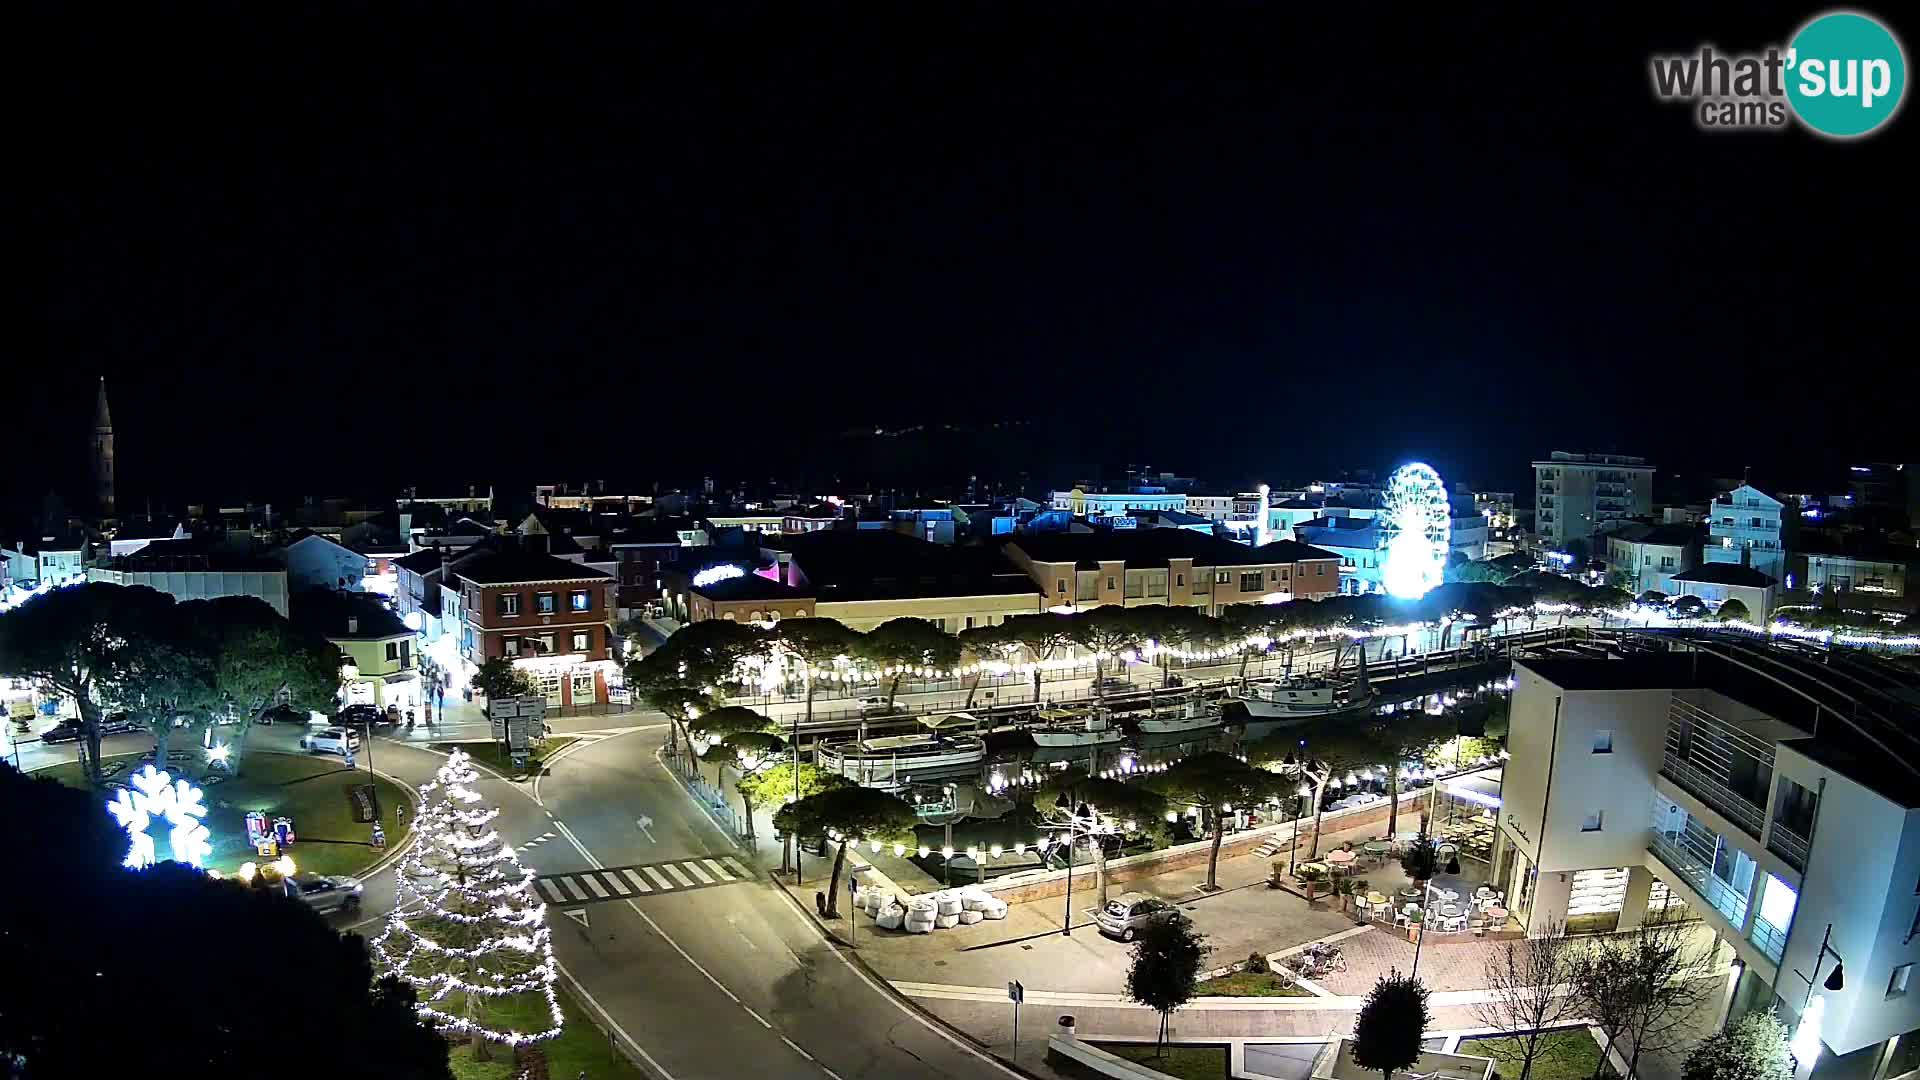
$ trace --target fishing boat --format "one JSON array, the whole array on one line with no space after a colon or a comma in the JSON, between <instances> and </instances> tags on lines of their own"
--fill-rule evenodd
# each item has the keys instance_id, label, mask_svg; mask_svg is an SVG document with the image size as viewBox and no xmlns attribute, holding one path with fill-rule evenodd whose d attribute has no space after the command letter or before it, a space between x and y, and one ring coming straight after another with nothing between
<instances>
[{"instance_id":1,"label":"fishing boat","mask_svg":"<svg viewBox=\"0 0 1920 1080\"><path fill-rule=\"evenodd\" d=\"M1283 679L1254 681L1229 696L1247 709L1250 718L1257 720L1303 721L1322 717L1335 716L1365 709L1371 705L1374 694L1364 680L1353 682L1337 681L1319 677L1295 677Z\"/></svg>"},{"instance_id":2,"label":"fishing boat","mask_svg":"<svg viewBox=\"0 0 1920 1080\"><path fill-rule=\"evenodd\" d=\"M1209 708L1206 702L1196 699L1192 699L1167 712L1140 719L1137 723L1142 734L1178 734L1221 727L1225 719L1218 709Z\"/></svg>"},{"instance_id":3,"label":"fishing boat","mask_svg":"<svg viewBox=\"0 0 1920 1080\"><path fill-rule=\"evenodd\" d=\"M893 789L901 787L926 774L978 768L986 758L986 741L978 735L979 721L967 712L920 718L929 730L900 735L868 736L863 723L858 739L823 745L816 751L816 763L821 769L847 777L864 786ZM950 729L963 725L972 729L967 733L947 733Z\"/></svg>"},{"instance_id":4,"label":"fishing boat","mask_svg":"<svg viewBox=\"0 0 1920 1080\"><path fill-rule=\"evenodd\" d=\"M1060 748L1089 747L1121 742L1123 734L1103 712L1089 712L1073 710L1038 710L1035 715L1036 722L1027 729L1036 744L1041 747Z\"/></svg>"},{"instance_id":5,"label":"fishing boat","mask_svg":"<svg viewBox=\"0 0 1920 1080\"><path fill-rule=\"evenodd\" d=\"M985 741L974 735L945 735L933 732L898 735L878 736L821 746L817 752L817 763L822 770L838 774L867 787L896 788L908 783L914 776L936 771L977 766L986 759Z\"/></svg>"}]
</instances>

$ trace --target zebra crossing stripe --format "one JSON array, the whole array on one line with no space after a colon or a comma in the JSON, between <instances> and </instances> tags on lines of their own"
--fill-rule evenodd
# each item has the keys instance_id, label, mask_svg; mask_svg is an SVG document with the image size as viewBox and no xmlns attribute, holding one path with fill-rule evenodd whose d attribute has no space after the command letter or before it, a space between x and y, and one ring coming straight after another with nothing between
<instances>
[{"instance_id":1,"label":"zebra crossing stripe","mask_svg":"<svg viewBox=\"0 0 1920 1080\"><path fill-rule=\"evenodd\" d=\"M693 882L687 875L682 872L676 864L668 863L663 868L681 885L687 887L693 887Z\"/></svg>"},{"instance_id":2,"label":"zebra crossing stripe","mask_svg":"<svg viewBox=\"0 0 1920 1080\"><path fill-rule=\"evenodd\" d=\"M654 867L648 866L640 868L663 890L671 890L675 886Z\"/></svg>"},{"instance_id":3,"label":"zebra crossing stripe","mask_svg":"<svg viewBox=\"0 0 1920 1080\"><path fill-rule=\"evenodd\" d=\"M553 879L538 879L536 883L538 888L549 903L557 903L564 902L565 898L555 883Z\"/></svg>"},{"instance_id":4,"label":"zebra crossing stripe","mask_svg":"<svg viewBox=\"0 0 1920 1080\"><path fill-rule=\"evenodd\" d=\"M712 859L701 860L705 866L709 868L721 879L730 881L735 880L732 874L728 873L719 863Z\"/></svg>"},{"instance_id":5,"label":"zebra crossing stripe","mask_svg":"<svg viewBox=\"0 0 1920 1080\"><path fill-rule=\"evenodd\" d=\"M603 871L599 876L622 897L629 896L632 892L621 879L618 874L612 871Z\"/></svg>"},{"instance_id":6,"label":"zebra crossing stripe","mask_svg":"<svg viewBox=\"0 0 1920 1080\"><path fill-rule=\"evenodd\" d=\"M688 861L683 864L687 870L697 878L701 883L709 885L714 884L714 879L707 874L696 862Z\"/></svg>"},{"instance_id":7,"label":"zebra crossing stripe","mask_svg":"<svg viewBox=\"0 0 1920 1080\"><path fill-rule=\"evenodd\" d=\"M634 869L625 869L620 872L634 886L643 894L650 893L652 889L640 876Z\"/></svg>"},{"instance_id":8,"label":"zebra crossing stripe","mask_svg":"<svg viewBox=\"0 0 1920 1080\"><path fill-rule=\"evenodd\" d=\"M589 899L572 877L563 877L558 879L573 899L584 901Z\"/></svg>"},{"instance_id":9,"label":"zebra crossing stripe","mask_svg":"<svg viewBox=\"0 0 1920 1080\"><path fill-rule=\"evenodd\" d=\"M600 881L597 876L589 873L582 873L581 878L597 898L604 899L610 895L607 889Z\"/></svg>"},{"instance_id":10,"label":"zebra crossing stripe","mask_svg":"<svg viewBox=\"0 0 1920 1080\"><path fill-rule=\"evenodd\" d=\"M731 857L722 858L722 862L742 878L749 878L753 876Z\"/></svg>"}]
</instances>

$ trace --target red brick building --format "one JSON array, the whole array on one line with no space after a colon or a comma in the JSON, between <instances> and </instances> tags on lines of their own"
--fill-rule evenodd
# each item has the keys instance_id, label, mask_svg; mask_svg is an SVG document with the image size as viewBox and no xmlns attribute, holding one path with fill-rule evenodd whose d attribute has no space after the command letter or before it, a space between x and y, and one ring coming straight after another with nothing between
<instances>
[{"instance_id":1,"label":"red brick building","mask_svg":"<svg viewBox=\"0 0 1920 1080\"><path fill-rule=\"evenodd\" d=\"M475 666L495 657L509 658L534 678L550 707L582 706L608 701L607 689L617 658L613 643L614 581L608 574L549 554L532 546L515 546L466 560L452 570L460 586L465 622L460 643L460 654ZM526 544L537 544L539 538L529 537Z\"/></svg>"}]
</instances>

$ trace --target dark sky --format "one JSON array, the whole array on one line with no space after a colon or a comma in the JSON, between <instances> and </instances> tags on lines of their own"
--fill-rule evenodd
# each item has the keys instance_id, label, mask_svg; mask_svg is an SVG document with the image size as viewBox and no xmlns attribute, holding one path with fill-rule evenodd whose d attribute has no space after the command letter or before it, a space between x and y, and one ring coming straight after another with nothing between
<instances>
[{"instance_id":1,"label":"dark sky","mask_svg":"<svg viewBox=\"0 0 1920 1080\"><path fill-rule=\"evenodd\" d=\"M1235 484L1423 456L1464 479L1521 484L1528 460L1554 447L1636 449L1688 470L1803 469L1857 457L1914 457L1912 110L1875 138L1839 145L1803 133L1708 136L1648 90L1648 51L1780 43L1816 8L1595 6L1569 11L1160 5L967 5L698 10L645 5L635 19L551 18L526 6L316 6L289 17L231 5L137 23L121 12L18 29L26 77L13 165L30 291L7 439L13 495L77 485L94 377L110 377L126 492L172 498L479 480L807 472L914 462L959 477L979 469L948 448L976 446L990 469L1020 461L1042 482L1078 463L1142 461ZM841 439L845 430L1031 420L1003 445L992 429L955 437L926 459Z\"/></svg>"}]
</instances>

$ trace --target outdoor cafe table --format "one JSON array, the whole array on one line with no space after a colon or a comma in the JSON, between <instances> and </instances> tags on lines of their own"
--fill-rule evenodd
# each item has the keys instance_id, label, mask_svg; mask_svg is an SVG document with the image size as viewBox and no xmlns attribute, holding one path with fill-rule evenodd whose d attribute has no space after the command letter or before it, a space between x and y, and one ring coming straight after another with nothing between
<instances>
[{"instance_id":1,"label":"outdoor cafe table","mask_svg":"<svg viewBox=\"0 0 1920 1080\"><path fill-rule=\"evenodd\" d=\"M1311 873L1316 873L1325 874L1329 872L1329 868L1326 863L1318 862L1307 862L1299 865L1298 869L1302 874Z\"/></svg>"},{"instance_id":2,"label":"outdoor cafe table","mask_svg":"<svg viewBox=\"0 0 1920 1080\"><path fill-rule=\"evenodd\" d=\"M1375 840L1364 843L1363 848L1369 855L1382 856L1389 854L1392 849L1391 842Z\"/></svg>"},{"instance_id":3,"label":"outdoor cafe table","mask_svg":"<svg viewBox=\"0 0 1920 1080\"><path fill-rule=\"evenodd\" d=\"M1354 852L1346 850L1336 850L1329 853L1326 857L1326 862L1331 866L1337 869L1343 869L1352 865L1358 857Z\"/></svg>"}]
</instances>

